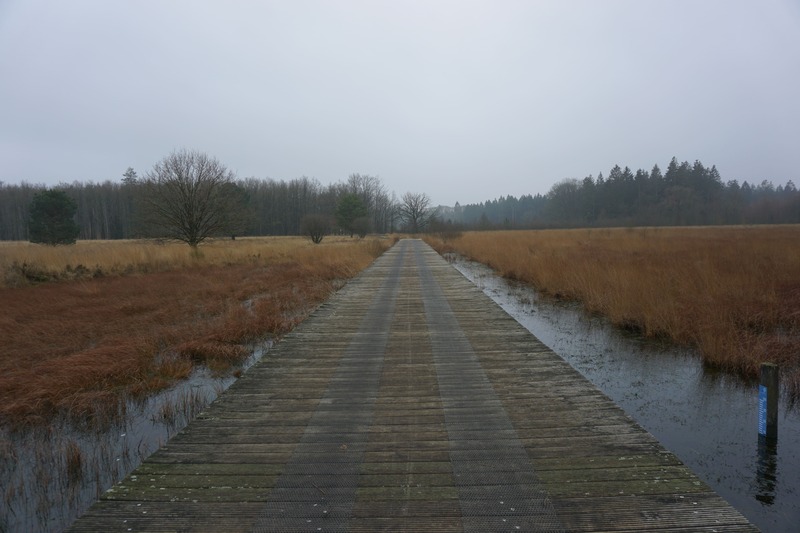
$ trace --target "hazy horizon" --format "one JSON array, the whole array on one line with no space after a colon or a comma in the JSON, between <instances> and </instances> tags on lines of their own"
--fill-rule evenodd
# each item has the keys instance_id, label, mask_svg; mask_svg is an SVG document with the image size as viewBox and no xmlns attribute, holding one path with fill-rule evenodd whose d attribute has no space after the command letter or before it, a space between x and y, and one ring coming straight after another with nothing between
<instances>
[{"instance_id":1,"label":"hazy horizon","mask_svg":"<svg viewBox=\"0 0 800 533\"><path fill-rule=\"evenodd\" d=\"M119 180L129 166L141 175L176 148L199 149L217 158L243 178L287 180L307 176L328 185L356 172L380 177L390 192L426 192L437 206L476 203L506 195L544 194L559 180L607 173L615 164L648 170L656 163L664 170L672 157L716 166L724 180L799 182L793 159L800 139L800 4L789 0L754 2L719 0L496 1L416 1L170 2L38 1L6 0L0 6L0 182L54 185L59 182Z\"/></svg>"}]
</instances>

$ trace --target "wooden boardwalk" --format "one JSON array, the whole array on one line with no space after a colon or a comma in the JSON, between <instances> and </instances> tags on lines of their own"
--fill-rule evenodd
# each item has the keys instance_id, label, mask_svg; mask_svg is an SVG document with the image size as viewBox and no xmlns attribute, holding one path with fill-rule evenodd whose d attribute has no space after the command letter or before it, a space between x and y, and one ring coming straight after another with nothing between
<instances>
[{"instance_id":1,"label":"wooden boardwalk","mask_svg":"<svg viewBox=\"0 0 800 533\"><path fill-rule=\"evenodd\" d=\"M582 376L530 334L421 241L402 240L298 327L184 430L106 494L73 525L72 531L549 531L757 531L747 521Z\"/></svg>"}]
</instances>

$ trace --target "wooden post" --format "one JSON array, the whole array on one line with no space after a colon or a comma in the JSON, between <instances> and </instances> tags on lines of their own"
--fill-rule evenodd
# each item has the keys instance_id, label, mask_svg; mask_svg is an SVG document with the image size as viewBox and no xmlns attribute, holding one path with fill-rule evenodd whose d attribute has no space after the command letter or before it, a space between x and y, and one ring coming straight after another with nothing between
<instances>
[{"instance_id":1,"label":"wooden post","mask_svg":"<svg viewBox=\"0 0 800 533\"><path fill-rule=\"evenodd\" d=\"M777 480L777 461L778 446L777 439L770 439L762 435L758 435L758 458L756 471L757 475L756 479L757 481L756 487L757 491L755 496L758 501L769 506L775 503Z\"/></svg>"},{"instance_id":2,"label":"wooden post","mask_svg":"<svg viewBox=\"0 0 800 533\"><path fill-rule=\"evenodd\" d=\"M761 366L761 376L759 390L759 435L771 439L777 439L778 433L778 403L779 381L779 367L772 363L763 363Z\"/></svg>"}]
</instances>

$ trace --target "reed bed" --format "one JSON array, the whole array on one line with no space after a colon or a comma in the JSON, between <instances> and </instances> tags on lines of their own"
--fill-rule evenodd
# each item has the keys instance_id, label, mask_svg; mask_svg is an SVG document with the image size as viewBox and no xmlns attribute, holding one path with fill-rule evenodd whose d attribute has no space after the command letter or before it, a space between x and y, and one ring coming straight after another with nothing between
<instances>
[{"instance_id":1,"label":"reed bed","mask_svg":"<svg viewBox=\"0 0 800 533\"><path fill-rule=\"evenodd\" d=\"M796 398L800 391L800 226L758 226L751 227L637 228L485 232L470 232L446 244L432 237L430 241L439 251L455 251L471 259L486 264L505 277L523 282L552 297L580 301L588 311L608 316L615 325L641 332L644 336L662 338L697 348L708 365L734 371L748 378L757 378L761 362L774 362L781 366L785 384Z\"/></svg>"},{"instance_id":2,"label":"reed bed","mask_svg":"<svg viewBox=\"0 0 800 533\"><path fill-rule=\"evenodd\" d=\"M0 287L20 287L44 282L67 281L122 275L160 272L194 267L199 264L205 266L238 264L247 262L258 263L278 262L304 254L315 254L319 252L309 239L297 237L247 237L234 240L228 239L213 240L202 244L194 254L185 244L172 241L149 240L79 241L73 246L47 246L19 241L0 241ZM347 248L354 243L351 239L340 237L327 237L323 244L325 251L341 247Z\"/></svg>"},{"instance_id":3,"label":"reed bed","mask_svg":"<svg viewBox=\"0 0 800 533\"><path fill-rule=\"evenodd\" d=\"M4 269L25 264L47 274L43 278L59 281L35 284L28 278L0 289L0 401L0 424L6 427L45 424L60 414L91 428L114 421L130 398L142 398L188 376L200 364L220 373L232 370L248 355L247 344L288 332L347 279L364 269L392 243L387 240L330 240L316 246L303 239L280 239L243 239L211 243L194 254L185 246L137 242L85 242L73 247L50 248L4 242L0 247ZM77 265L82 265L90 273L72 277Z\"/></svg>"}]
</instances>

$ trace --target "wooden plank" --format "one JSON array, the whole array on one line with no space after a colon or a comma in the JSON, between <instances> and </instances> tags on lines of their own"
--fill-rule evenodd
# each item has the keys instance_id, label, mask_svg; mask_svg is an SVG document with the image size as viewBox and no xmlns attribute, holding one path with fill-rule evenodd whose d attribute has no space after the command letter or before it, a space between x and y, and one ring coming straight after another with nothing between
<instances>
[{"instance_id":1,"label":"wooden plank","mask_svg":"<svg viewBox=\"0 0 800 533\"><path fill-rule=\"evenodd\" d=\"M105 495L72 527L72 531L270 531L275 530L408 531L491 531L496 530L557 531L753 531L757 530L603 394L511 318L420 241L402 241L286 337L191 424Z\"/></svg>"}]
</instances>

